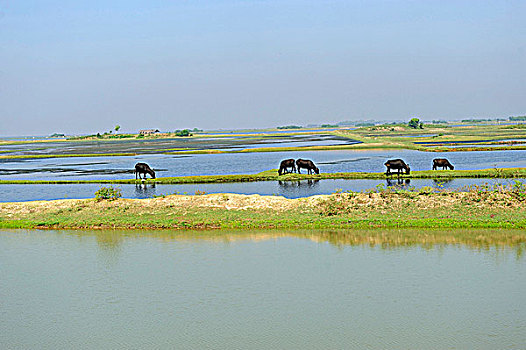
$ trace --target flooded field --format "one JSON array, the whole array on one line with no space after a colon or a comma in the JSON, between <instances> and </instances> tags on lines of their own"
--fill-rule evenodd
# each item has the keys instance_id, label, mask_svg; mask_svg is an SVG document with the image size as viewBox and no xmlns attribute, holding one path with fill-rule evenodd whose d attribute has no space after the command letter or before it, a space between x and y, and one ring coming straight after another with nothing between
<instances>
[{"instance_id":1,"label":"flooded field","mask_svg":"<svg viewBox=\"0 0 526 350\"><path fill-rule=\"evenodd\" d=\"M245 136L194 138L135 139L80 141L41 142L6 145L0 144L0 153L11 155L54 155L99 154L138 153L142 154L175 153L182 150L238 150L254 148L274 147L330 146L355 144L360 142L346 138L330 135L271 135L254 137L250 136Z\"/></svg>"},{"instance_id":2,"label":"flooded field","mask_svg":"<svg viewBox=\"0 0 526 350\"><path fill-rule=\"evenodd\" d=\"M249 174L278 168L281 160L289 158L296 158L312 159L318 166L322 173L345 172L385 172L384 164L387 159L402 158L410 165L412 170L431 170L433 158L448 158L457 170L472 170L476 169L526 167L526 150L470 152L432 153L409 150L388 150L366 151L339 150L335 151L273 152L229 154L166 155L164 154L131 156L105 157L48 158L40 159L0 159L0 179L9 180L78 180L123 179L134 178L133 169L136 162L146 162L154 168L158 177L186 176L195 175Z\"/></svg>"},{"instance_id":3,"label":"flooded field","mask_svg":"<svg viewBox=\"0 0 526 350\"><path fill-rule=\"evenodd\" d=\"M486 231L449 232L454 241L431 230L424 241L405 232L361 233L326 231L179 232L59 231L0 231L0 272L3 280L0 286L0 349L54 349L175 348L179 349L228 348L259 349L279 348L294 349L520 349L526 342L526 319L524 315L526 279L526 263L522 248L497 237L482 241L468 238L487 235Z\"/></svg>"}]
</instances>

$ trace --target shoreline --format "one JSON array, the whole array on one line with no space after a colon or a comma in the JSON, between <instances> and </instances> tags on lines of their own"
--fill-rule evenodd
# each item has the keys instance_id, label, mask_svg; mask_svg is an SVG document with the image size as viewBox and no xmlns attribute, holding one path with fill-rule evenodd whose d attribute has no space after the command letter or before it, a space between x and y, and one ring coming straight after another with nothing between
<instances>
[{"instance_id":1,"label":"shoreline","mask_svg":"<svg viewBox=\"0 0 526 350\"><path fill-rule=\"evenodd\" d=\"M468 192L434 192L424 189L417 191L399 191L385 190L365 193L351 192L292 199L276 196L244 195L235 194L181 195L172 195L150 199L119 199L115 200L73 199L46 201L0 203L0 228L67 229L264 229L347 229L394 228L484 228L526 229L526 211L524 207L526 199L526 190L523 186L515 189L511 187L485 191L478 188Z\"/></svg>"}]
</instances>

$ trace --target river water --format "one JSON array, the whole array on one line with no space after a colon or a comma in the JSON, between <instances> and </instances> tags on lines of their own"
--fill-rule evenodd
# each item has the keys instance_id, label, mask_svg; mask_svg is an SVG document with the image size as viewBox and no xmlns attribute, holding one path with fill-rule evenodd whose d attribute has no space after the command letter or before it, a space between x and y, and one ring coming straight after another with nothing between
<instances>
[{"instance_id":1,"label":"river water","mask_svg":"<svg viewBox=\"0 0 526 350\"><path fill-rule=\"evenodd\" d=\"M396 158L402 158L410 165L412 170L431 170L433 158L448 158L457 170L468 170L494 168L526 167L526 150L468 152L464 151L444 153L434 153L409 150L388 150L366 151L341 150L333 151L273 152L230 154L169 155L163 154L130 156L100 157L53 158L41 159L0 159L0 179L9 180L92 180L134 178L133 169L136 162L147 162L156 172L158 177L202 175L251 174L271 169L277 169L281 160L289 158L296 158L312 159L318 166L322 173L345 172L385 172L385 160Z\"/></svg>"},{"instance_id":2,"label":"river water","mask_svg":"<svg viewBox=\"0 0 526 350\"><path fill-rule=\"evenodd\" d=\"M526 184L526 179L493 179L487 178L443 180L421 179L394 179L376 180L347 180L343 179L331 180L274 181L241 182L233 183L183 184L170 185L160 184L121 184L112 186L121 191L122 197L127 198L151 198L157 196L176 194L184 194L193 195L197 193L201 194L222 193L273 195L283 196L287 198L296 198L330 194L341 191L350 191L359 192L377 189L377 185L384 188L412 190L424 187L432 187L438 190L453 190L462 191L468 189L472 186L513 185L516 180ZM0 185L0 202L13 202L39 200L76 199L94 198L95 194L102 186L107 187L111 185L89 184L46 184L42 185L24 184Z\"/></svg>"},{"instance_id":3,"label":"river water","mask_svg":"<svg viewBox=\"0 0 526 350\"><path fill-rule=\"evenodd\" d=\"M522 252L524 247L495 243L450 245L442 242L419 244L383 244L368 238L339 240L332 232L274 231L216 233L159 231L153 232L0 230L0 349L104 349L127 348L212 349L523 349L526 342L526 262Z\"/></svg>"}]
</instances>

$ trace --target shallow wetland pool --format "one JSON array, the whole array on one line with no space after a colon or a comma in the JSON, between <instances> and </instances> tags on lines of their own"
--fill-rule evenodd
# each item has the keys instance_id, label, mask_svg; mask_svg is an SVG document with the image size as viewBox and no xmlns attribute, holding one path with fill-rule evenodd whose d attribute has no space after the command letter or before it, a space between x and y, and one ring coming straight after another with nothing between
<instances>
[{"instance_id":1,"label":"shallow wetland pool","mask_svg":"<svg viewBox=\"0 0 526 350\"><path fill-rule=\"evenodd\" d=\"M146 162L155 169L158 177L235 174L252 174L278 167L280 160L287 158L305 158L315 160L322 173L345 172L380 172L385 170L384 163L386 159L403 158L410 164L413 170L430 170L431 160L436 157L448 157L458 170L522 167L526 167L526 151L504 151L431 153L408 150L389 150L361 151L341 150L334 151L274 152L234 154L166 155L165 154L131 156L30 159L0 159L0 180L110 180L134 178L133 169L135 162ZM179 193L193 194L197 191L208 193L227 193L277 195L293 198L332 193L339 190L363 191L381 185L385 187L394 186L406 188L413 187L417 189L426 186L450 189L459 189L465 186L499 183L507 183L511 180L479 179L456 179L449 181L439 181L416 179L400 183L395 179L391 181L383 180L331 180L290 182L292 181L272 181L245 183L193 184L185 185L119 185L125 198L147 198L152 196ZM51 185L18 185L0 184L0 198L1 202L77 198L92 198L101 185L95 184Z\"/></svg>"},{"instance_id":2,"label":"shallow wetland pool","mask_svg":"<svg viewBox=\"0 0 526 350\"><path fill-rule=\"evenodd\" d=\"M409 150L383 150L367 151L339 150L337 151L301 151L281 152L205 154L184 155L148 154L133 156L57 158L31 159L0 159L0 179L7 180L78 180L127 179L134 178L133 169L136 162L147 162L156 172L158 177L188 176L197 175L253 174L272 169L277 169L281 160L289 158L296 158L312 159L318 166L322 173L347 172L385 172L384 164L387 159L402 158L410 165L412 170L431 170L433 158L448 158L457 170L470 170L496 168L526 167L526 151L522 150L438 153Z\"/></svg>"},{"instance_id":3,"label":"shallow wetland pool","mask_svg":"<svg viewBox=\"0 0 526 350\"><path fill-rule=\"evenodd\" d=\"M224 193L272 195L283 196L287 198L297 198L318 195L324 195L342 191L360 192L370 190L376 190L379 186L384 189L390 188L394 189L417 190L423 187L432 187L438 190L453 190L462 191L467 189L471 186L490 186L498 184L511 185L518 181L526 184L526 179L494 179L486 178L441 180L423 179L399 179L395 178L385 180L373 180L369 179L355 180L338 179L334 180L268 181L195 184L120 184L111 186L120 190L123 198L151 198L157 196L176 194L186 194L190 195L199 194ZM17 184L15 185L0 185L0 202L17 202L39 200L76 199L94 198L95 192L105 185L95 184L45 184L41 185L27 184Z\"/></svg>"},{"instance_id":4,"label":"shallow wetland pool","mask_svg":"<svg viewBox=\"0 0 526 350\"><path fill-rule=\"evenodd\" d=\"M427 234L398 232L278 231L220 232L194 232L160 231L153 232L0 230L0 300L0 347L8 349L50 349L171 348L320 349L335 348L358 349L521 349L526 343L526 261L523 254L524 247L487 231L441 232L431 231Z\"/></svg>"}]
</instances>

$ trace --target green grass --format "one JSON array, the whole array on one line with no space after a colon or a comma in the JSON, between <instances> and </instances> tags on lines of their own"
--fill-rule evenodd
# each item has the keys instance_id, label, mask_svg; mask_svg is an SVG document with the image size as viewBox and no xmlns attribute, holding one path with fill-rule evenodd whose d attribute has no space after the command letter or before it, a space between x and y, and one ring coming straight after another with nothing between
<instances>
[{"instance_id":1,"label":"green grass","mask_svg":"<svg viewBox=\"0 0 526 350\"><path fill-rule=\"evenodd\" d=\"M505 143L499 143L498 139L516 139L526 141L524 130L525 124L514 125L510 126L481 124L474 126L450 127L446 124L425 124L424 129L412 129L403 124L398 125L388 125L358 128L353 130L341 129L334 131L315 131L304 129L285 135L281 133L276 133L277 129L258 130L251 134L240 134L241 130L234 131L230 134L218 135L195 135L190 138L206 140L210 138L242 136L248 140L258 140L265 139L275 136L290 136L310 134L331 134L356 140L363 143L348 145L250 148L233 150L201 149L197 150L179 148L171 148L156 150L162 154L199 154L232 153L284 152L301 151L354 150L399 149L407 149L428 152L490 151L515 150L526 150L526 144L517 144L513 146ZM65 154L11 155L7 151L0 155L0 159L24 159L47 158L127 156L137 155L132 152L118 153L109 151L102 154ZM0 145L17 145L39 143L65 142L63 140L46 139L42 140L12 141L0 141ZM95 138L99 142L109 141L116 142L122 136L124 140L128 140L135 135L109 135L108 138ZM472 143L471 147L465 147L459 148L451 146L460 141L468 141ZM175 138L172 134L145 137L144 139L158 139ZM453 142L426 146L414 142L442 142ZM79 143L93 140L89 139L71 139L67 141ZM402 137L415 134L417 137ZM488 145L496 145L496 147L488 147Z\"/></svg>"},{"instance_id":2,"label":"green grass","mask_svg":"<svg viewBox=\"0 0 526 350\"><path fill-rule=\"evenodd\" d=\"M422 189L418 191L390 190L379 190L362 193L351 192L297 199L287 199L280 197L251 195L218 194L195 196L169 196L152 199L118 199L110 201L97 201L93 199L26 202L14 203L0 203L0 228L108 228L139 229L149 228L204 229L253 229L260 228L325 229L408 228L501 228L526 229L526 186L516 186L472 187L468 192L429 191Z\"/></svg>"},{"instance_id":3,"label":"green grass","mask_svg":"<svg viewBox=\"0 0 526 350\"><path fill-rule=\"evenodd\" d=\"M490 144L498 144L498 139L516 139L526 141L526 136L524 133L522 124L517 126L493 125L484 124L473 126L451 127L446 124L425 124L424 129L411 129L404 125L388 125L369 127L364 127L353 130L342 130L334 131L333 134L344 137L346 137L363 142L362 147L366 147L375 148L379 146L387 148L402 148L430 152L481 151L516 150L521 150L526 149L526 145L517 145L513 146L504 144L500 147L486 147ZM473 147L459 148L449 146L462 141L473 142ZM448 142L448 144L438 144L430 146L421 145L414 142ZM408 135L413 135L416 137L402 137Z\"/></svg>"},{"instance_id":4,"label":"green grass","mask_svg":"<svg viewBox=\"0 0 526 350\"><path fill-rule=\"evenodd\" d=\"M0 180L0 185L17 184L33 184L37 185L48 184L137 184L145 183L148 184L180 184L203 183L220 183L243 182L268 181L297 181L309 179L321 180L334 179L386 179L385 173L350 172L330 173L326 173L310 175L293 173L279 176L276 169L266 171L255 174L233 175L214 175L192 176L170 177L142 180L131 179L109 180ZM401 178L410 179L443 179L466 178L522 178L526 177L526 168L492 168L494 169L472 170L465 170L411 171L410 175L401 174ZM398 176L394 175L391 177L395 178Z\"/></svg>"}]
</instances>

